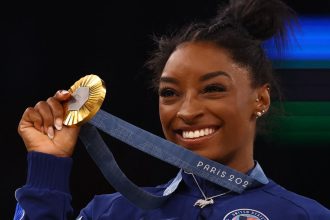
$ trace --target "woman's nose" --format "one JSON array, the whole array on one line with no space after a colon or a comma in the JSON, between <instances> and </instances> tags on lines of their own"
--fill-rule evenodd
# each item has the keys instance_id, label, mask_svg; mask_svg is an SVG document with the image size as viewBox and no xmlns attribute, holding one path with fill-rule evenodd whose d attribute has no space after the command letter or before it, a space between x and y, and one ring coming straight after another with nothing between
<instances>
[{"instance_id":1,"label":"woman's nose","mask_svg":"<svg viewBox=\"0 0 330 220\"><path fill-rule=\"evenodd\" d=\"M187 97L189 98L185 98L180 107L178 112L177 113L177 117L181 119L186 123L189 124L193 124L195 120L199 118L203 115L203 111L202 104L195 98Z\"/></svg>"}]
</instances>

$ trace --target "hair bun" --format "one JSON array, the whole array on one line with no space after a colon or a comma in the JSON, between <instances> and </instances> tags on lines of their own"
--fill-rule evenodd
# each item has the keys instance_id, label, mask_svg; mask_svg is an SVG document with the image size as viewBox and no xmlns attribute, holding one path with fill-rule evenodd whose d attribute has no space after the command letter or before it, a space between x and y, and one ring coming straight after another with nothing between
<instances>
[{"instance_id":1,"label":"hair bun","mask_svg":"<svg viewBox=\"0 0 330 220\"><path fill-rule=\"evenodd\" d=\"M283 2L279 0L230 0L229 4L224 10L220 10L217 20L219 19L228 21L228 19L235 24L237 24L242 27L255 39L263 41L268 39L274 36L278 36L282 38L285 38L287 32L287 28L290 27L291 29L291 21L295 18L295 14L293 10Z\"/></svg>"}]
</instances>

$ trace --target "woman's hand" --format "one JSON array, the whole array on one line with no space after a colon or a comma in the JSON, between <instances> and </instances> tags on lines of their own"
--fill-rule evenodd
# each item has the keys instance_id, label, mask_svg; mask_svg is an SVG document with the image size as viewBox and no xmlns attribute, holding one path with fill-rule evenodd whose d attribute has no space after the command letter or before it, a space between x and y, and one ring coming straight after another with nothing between
<instances>
[{"instance_id":1,"label":"woman's hand","mask_svg":"<svg viewBox=\"0 0 330 220\"><path fill-rule=\"evenodd\" d=\"M47 101L40 101L33 107L28 107L24 113L18 125L18 132L22 138L28 151L35 151L54 155L60 157L68 157L72 155L77 139L79 131L79 127L68 127L63 124L64 111L62 103L67 101L71 98L71 94L68 92L63 90L57 92L54 96L47 99Z\"/></svg>"}]
</instances>

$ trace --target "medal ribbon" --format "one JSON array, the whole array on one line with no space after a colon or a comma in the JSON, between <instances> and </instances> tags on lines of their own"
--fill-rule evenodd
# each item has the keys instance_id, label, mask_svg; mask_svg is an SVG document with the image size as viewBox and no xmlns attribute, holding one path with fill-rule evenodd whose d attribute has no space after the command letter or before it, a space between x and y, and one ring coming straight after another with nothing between
<instances>
[{"instance_id":1,"label":"medal ribbon","mask_svg":"<svg viewBox=\"0 0 330 220\"><path fill-rule=\"evenodd\" d=\"M129 200L141 208L146 209L152 209L157 208L163 204L169 196L157 196L147 192L140 188L130 181L120 169L115 160L110 150L104 142L97 129L97 128L115 138L133 147L170 164L201 177L209 181L219 185L237 193L242 193L245 189L262 184L262 180L246 175L226 166L206 158L200 156L182 147L135 126L100 109L93 118L86 124L81 127L80 138L84 144L88 152L107 180L113 187Z\"/></svg>"}]
</instances>

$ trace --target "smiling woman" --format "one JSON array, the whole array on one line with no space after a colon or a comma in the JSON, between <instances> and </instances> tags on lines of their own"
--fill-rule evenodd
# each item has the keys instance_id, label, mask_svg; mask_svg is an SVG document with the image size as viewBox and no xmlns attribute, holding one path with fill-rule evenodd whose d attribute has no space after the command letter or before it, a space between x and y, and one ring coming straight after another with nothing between
<instances>
[{"instance_id":1,"label":"smiling woman","mask_svg":"<svg viewBox=\"0 0 330 220\"><path fill-rule=\"evenodd\" d=\"M229 166L237 170L245 173L254 166L253 155L253 146L255 129L256 113L259 108L266 111L269 106L269 94L266 86L256 89L252 88L247 70L238 66L230 57L227 51L209 42L198 42L194 43L186 43L182 45L172 53L161 76L159 86L159 113L164 133L166 138L201 155ZM254 101L259 97L259 102Z\"/></svg>"},{"instance_id":2,"label":"smiling woman","mask_svg":"<svg viewBox=\"0 0 330 220\"><path fill-rule=\"evenodd\" d=\"M314 200L298 195L285 189L267 177L258 162L254 160L253 152L258 120L271 109L271 98L276 92L277 88L271 64L262 47L262 42L274 36L279 47L284 43L287 29L295 17L294 12L279 0L232 0L226 7L222 7L214 19L205 23L191 23L169 37L162 37L158 40L159 46L147 63L150 68L155 74L154 82L159 94L159 114L165 138L201 156L224 165L221 169L198 160L196 166L207 172L211 177L227 179L228 185L219 185L196 176L188 170L180 170L175 178L160 186L145 189L159 197L166 196L167 201L155 210L145 210L133 204L120 193L96 196L80 213L78 219L195 219L222 220L254 219L263 220L274 219L325 220L330 218L330 211ZM47 100L38 102L34 107L30 107L25 111L19 124L18 130L28 150L29 171L28 182L15 193L18 201L16 219L69 219L73 213L70 205L69 176L72 162L71 158L80 128L63 126L63 104L72 97L68 91L60 91ZM233 192L231 184L244 186L243 192ZM247 177L254 180L255 184L248 184L242 177ZM229 174L231 170L237 171L241 176Z\"/></svg>"}]
</instances>

